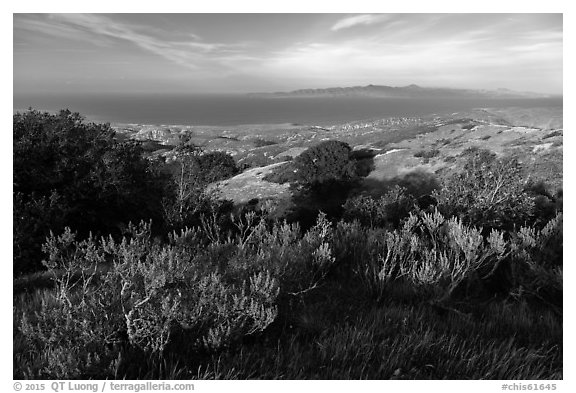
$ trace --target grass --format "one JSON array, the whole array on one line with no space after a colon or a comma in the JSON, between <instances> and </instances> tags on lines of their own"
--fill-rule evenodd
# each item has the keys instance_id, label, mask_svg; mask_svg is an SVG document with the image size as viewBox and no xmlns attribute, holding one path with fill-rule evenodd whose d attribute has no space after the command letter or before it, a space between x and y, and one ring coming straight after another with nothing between
<instances>
[{"instance_id":1,"label":"grass","mask_svg":"<svg viewBox=\"0 0 576 393\"><path fill-rule=\"evenodd\" d=\"M383 301L375 302L359 281L332 277L324 285L302 297L295 297L285 301L282 316L261 335L246 339L237 346L215 353L193 354L186 356L166 354L158 357L128 351L120 353L117 368L105 376L110 378L151 379L562 379L562 318L544 308L510 299L500 299L473 306L455 304L447 308L440 308L417 297L405 296L407 289L400 286L389 291ZM17 329L22 312L33 313L44 302L54 302L54 292L48 289L40 289L34 292L17 294L14 299L14 378L21 378L44 358L59 356L54 353L25 354L20 352L24 347Z\"/></svg>"},{"instance_id":2,"label":"grass","mask_svg":"<svg viewBox=\"0 0 576 393\"><path fill-rule=\"evenodd\" d=\"M368 310L365 314L347 322L342 322L324 331L312 340L298 332L285 341L269 347L244 348L235 354L225 354L214 358L205 369L205 373L216 376L229 374L235 369L237 378L336 379L390 379L394 377L405 379L536 379L561 378L561 356L555 343L525 346L519 343L515 337L501 337L501 333L511 326L498 327L496 319L484 324L453 315L446 318L423 306L409 306L388 304Z\"/></svg>"}]
</instances>

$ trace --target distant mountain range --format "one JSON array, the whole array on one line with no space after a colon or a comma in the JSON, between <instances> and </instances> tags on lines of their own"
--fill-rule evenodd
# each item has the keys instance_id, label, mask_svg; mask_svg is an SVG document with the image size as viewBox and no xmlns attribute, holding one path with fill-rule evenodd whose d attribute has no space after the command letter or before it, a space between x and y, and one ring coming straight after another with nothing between
<instances>
[{"instance_id":1,"label":"distant mountain range","mask_svg":"<svg viewBox=\"0 0 576 393\"><path fill-rule=\"evenodd\" d=\"M366 86L344 87L339 87L320 89L302 89L289 92L261 93L250 93L249 96L267 98L296 97L371 97L394 98L545 98L552 97L552 95L543 94L528 92L518 92L507 89L487 90L460 89L444 88L431 88L421 87L414 84L402 87L396 87L376 85L371 84Z\"/></svg>"}]
</instances>

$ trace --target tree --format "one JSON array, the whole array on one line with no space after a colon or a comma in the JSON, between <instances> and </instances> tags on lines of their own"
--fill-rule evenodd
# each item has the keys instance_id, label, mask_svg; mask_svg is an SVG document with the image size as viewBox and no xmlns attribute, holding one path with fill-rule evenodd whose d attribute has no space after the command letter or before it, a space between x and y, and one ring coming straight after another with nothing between
<instances>
[{"instance_id":1,"label":"tree","mask_svg":"<svg viewBox=\"0 0 576 393\"><path fill-rule=\"evenodd\" d=\"M203 180L207 183L211 183L229 178L237 174L239 172L233 157L225 152L216 151L203 154L198 157L200 170L202 171Z\"/></svg>"},{"instance_id":2,"label":"tree","mask_svg":"<svg viewBox=\"0 0 576 393\"><path fill-rule=\"evenodd\" d=\"M153 163L143 157L140 144L134 141L118 142L115 138L115 131L107 124L86 123L79 114L64 110L56 114L31 110L23 113L16 113L13 118L13 156L14 166L13 179L15 240L15 273L38 269L41 257L40 246L50 231L60 231L65 226L70 226L82 236L92 232L116 233L123 222L162 217L157 212L160 204L163 178L156 172Z\"/></svg>"},{"instance_id":3,"label":"tree","mask_svg":"<svg viewBox=\"0 0 576 393\"><path fill-rule=\"evenodd\" d=\"M317 145L310 148L294 159L295 180L299 185L312 188L335 183L346 183L357 179L356 162L350 158L352 150L348 144L340 141L332 140L322 142Z\"/></svg>"},{"instance_id":4,"label":"tree","mask_svg":"<svg viewBox=\"0 0 576 393\"><path fill-rule=\"evenodd\" d=\"M204 190L205 185L201 175L200 167L198 157L201 151L198 147L191 145L186 145L181 143L176 149L176 158L173 163L172 176L172 181L169 186L170 190L164 200L163 203L165 219L172 227L183 227L187 220L187 216L194 214L198 206Z\"/></svg>"},{"instance_id":5,"label":"tree","mask_svg":"<svg viewBox=\"0 0 576 393\"><path fill-rule=\"evenodd\" d=\"M218 203L215 196L207 192L207 186L211 183L228 178L237 173L235 161L230 155L222 152L215 152L205 153L198 147L191 144L184 138L176 148L176 158L171 165L172 181L163 203L165 220L173 228L180 228L198 224L201 216L221 209L226 204Z\"/></svg>"},{"instance_id":6,"label":"tree","mask_svg":"<svg viewBox=\"0 0 576 393\"><path fill-rule=\"evenodd\" d=\"M287 216L290 221L298 221L304 229L314 224L313 219L321 211L332 219L340 217L343 205L350 191L357 183L360 178L357 169L357 161L351 158L352 150L349 145L341 141L329 140L320 143L308 149L294 159L291 163L284 165L276 175L267 177L273 181L289 181L295 192L292 199L294 204L292 212Z\"/></svg>"}]
</instances>

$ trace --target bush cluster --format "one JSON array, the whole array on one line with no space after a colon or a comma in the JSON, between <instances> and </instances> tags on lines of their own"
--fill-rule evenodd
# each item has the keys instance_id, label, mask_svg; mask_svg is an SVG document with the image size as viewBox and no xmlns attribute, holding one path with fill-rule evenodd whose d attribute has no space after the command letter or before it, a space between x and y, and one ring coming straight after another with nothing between
<instances>
[{"instance_id":1,"label":"bush cluster","mask_svg":"<svg viewBox=\"0 0 576 393\"><path fill-rule=\"evenodd\" d=\"M430 158L432 158L438 156L440 152L440 150L436 149L432 149L428 150L420 150L415 153L414 152L414 157L423 158L427 163Z\"/></svg>"},{"instance_id":2,"label":"bush cluster","mask_svg":"<svg viewBox=\"0 0 576 393\"><path fill-rule=\"evenodd\" d=\"M65 225L72 226L84 236L90 231L101 231L107 233L117 230L118 223L146 219L160 220L158 207L164 182L157 172L153 162L145 159L140 143L132 141L119 142L115 139L113 130L106 124L86 124L80 115L69 111L61 111L55 115L31 110L24 113L15 113L13 121L13 142L14 166L13 175L15 242L14 273L18 274L39 269L41 256L40 247L49 230L62 231Z\"/></svg>"},{"instance_id":3,"label":"bush cluster","mask_svg":"<svg viewBox=\"0 0 576 393\"><path fill-rule=\"evenodd\" d=\"M534 216L534 200L528 193L524 192L525 184L525 179L522 166L514 158L497 158L494 154L484 150L469 150L464 153L467 158L463 171L453 176L444 179L440 189L433 194L437 202L437 207L444 216L448 217L457 216L466 224L479 226L485 229L510 229L531 223Z\"/></svg>"},{"instance_id":4,"label":"bush cluster","mask_svg":"<svg viewBox=\"0 0 576 393\"><path fill-rule=\"evenodd\" d=\"M185 139L175 148L177 159L170 163L146 158L140 142L119 140L108 124L86 123L79 114L64 110L56 114L31 110L23 113L16 113L13 120L14 176L13 196L14 206L14 271L16 275L41 270L41 246L50 230L58 232L70 225L82 238L91 233L121 235L128 223L153 219L156 234L198 223L201 215L215 211L222 212L229 211L229 206L205 192L207 184L236 175L238 171L234 159L224 152L204 152L188 143Z\"/></svg>"},{"instance_id":5,"label":"bush cluster","mask_svg":"<svg viewBox=\"0 0 576 393\"><path fill-rule=\"evenodd\" d=\"M42 302L34 312L15 316L20 322L17 329L22 341L15 367L27 378L77 378L92 375L98 370L100 378L117 376L119 370L127 366L121 362L123 355L136 351L151 355L161 355L167 351L185 356L219 350L264 330L277 318L279 297L296 296L315 288L331 268L334 261L331 248L332 230L324 216L320 216L316 225L302 236L297 225L276 223L270 227L252 212L234 220L238 230L223 241L211 241L212 235L209 229L199 227L171 234L166 244L152 238L149 224L130 226L128 235L118 242L111 238L88 238L80 242L69 228L59 236L51 234L43 248L47 255L45 265L56 278L54 295L50 302Z\"/></svg>"},{"instance_id":6,"label":"bush cluster","mask_svg":"<svg viewBox=\"0 0 576 393\"><path fill-rule=\"evenodd\" d=\"M416 205L416 199L411 195L406 192L406 189L400 186L395 186L384 195L377 199L364 195L349 198L343 206L344 210L344 219L350 221L355 220L359 220L362 225L372 227L384 227L388 226L397 227L403 219L407 217L410 211L414 209Z\"/></svg>"},{"instance_id":7,"label":"bush cluster","mask_svg":"<svg viewBox=\"0 0 576 393\"><path fill-rule=\"evenodd\" d=\"M560 213L541 230L534 227L522 227L515 231L492 230L488 233L476 227L467 225L455 217L447 219L437 209L430 213L418 211L411 212L400 228L391 230L361 225L359 221L338 223L335 233L334 253L338 256L337 263L346 263L371 290L376 298L380 299L399 284L417 296L444 301L454 296L461 297L490 296L494 295L490 286L496 275L511 275L512 279L502 278L498 292L520 297L537 299L556 306L561 306L562 280L562 214Z\"/></svg>"}]
</instances>

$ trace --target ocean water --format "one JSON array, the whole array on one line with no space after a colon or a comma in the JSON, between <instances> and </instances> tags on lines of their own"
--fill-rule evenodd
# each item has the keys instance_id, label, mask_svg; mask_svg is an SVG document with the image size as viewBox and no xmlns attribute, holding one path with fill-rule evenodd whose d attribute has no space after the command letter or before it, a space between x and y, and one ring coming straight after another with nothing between
<instances>
[{"instance_id":1,"label":"ocean water","mask_svg":"<svg viewBox=\"0 0 576 393\"><path fill-rule=\"evenodd\" d=\"M161 124L222 125L295 123L313 125L328 125L357 120L373 119L395 116L423 116L433 114L444 114L477 108L532 107L562 107L562 98L538 99L429 99L383 98L271 98L251 97L243 95L14 95L13 111L21 111L31 107L38 110L55 111L66 108L84 115L89 121L119 123Z\"/></svg>"}]
</instances>

